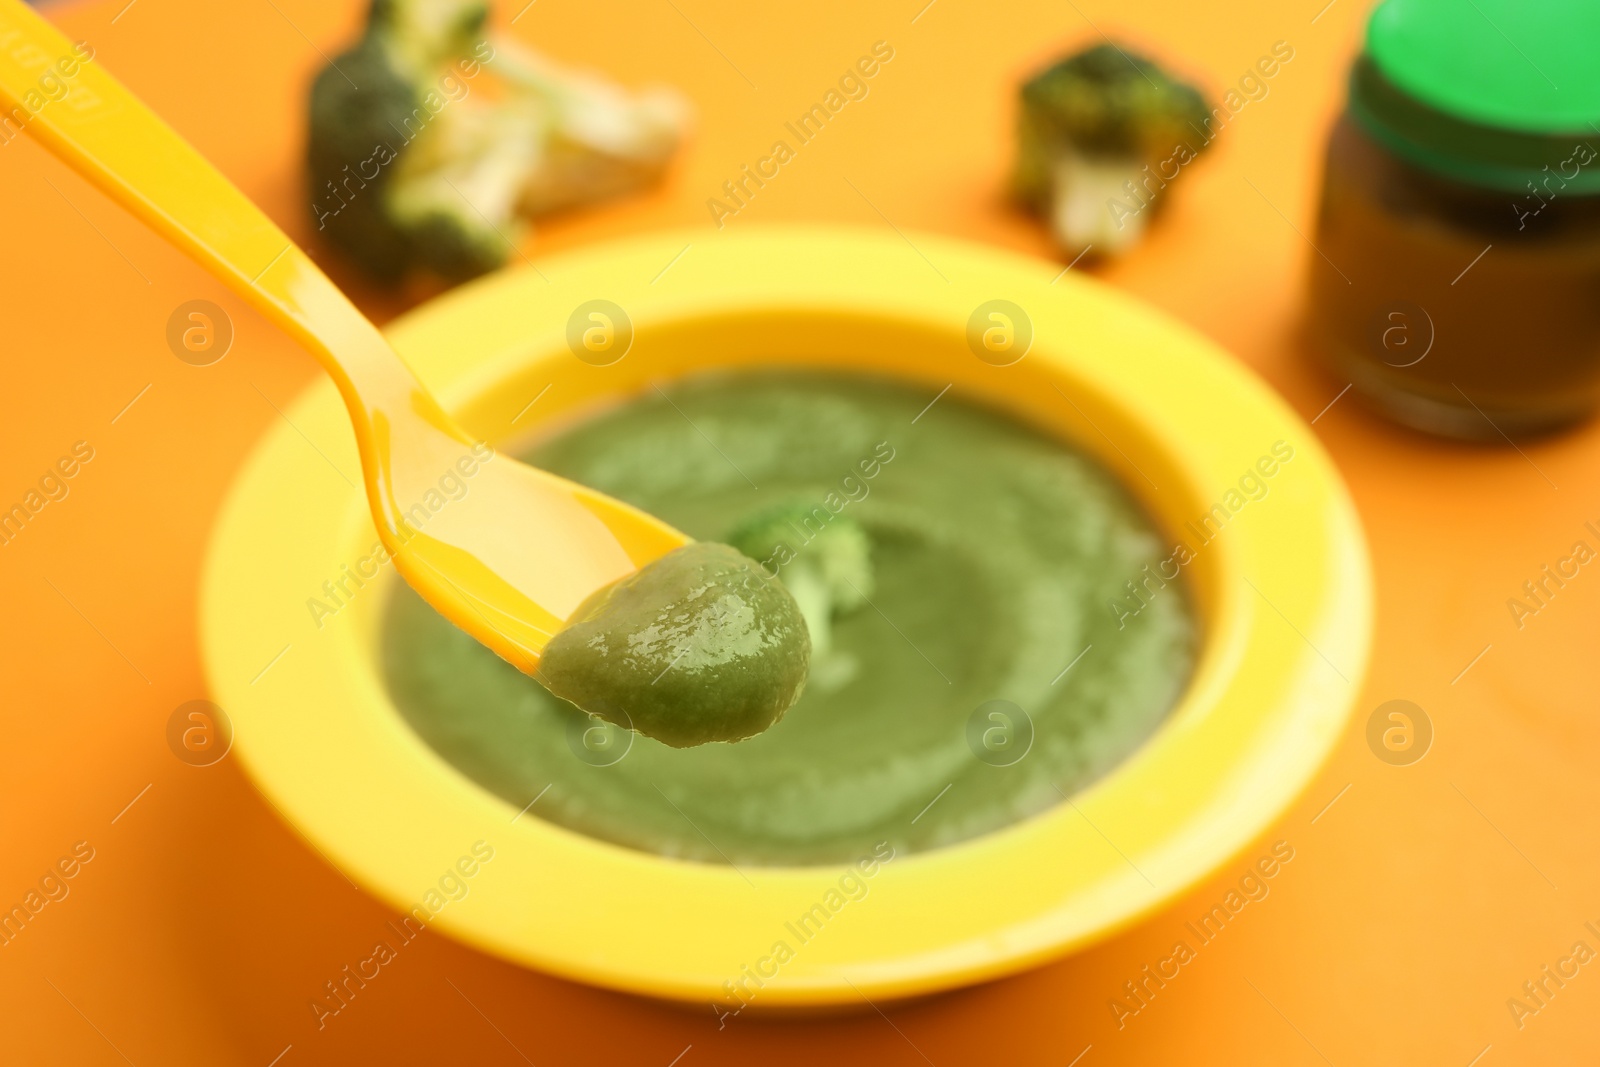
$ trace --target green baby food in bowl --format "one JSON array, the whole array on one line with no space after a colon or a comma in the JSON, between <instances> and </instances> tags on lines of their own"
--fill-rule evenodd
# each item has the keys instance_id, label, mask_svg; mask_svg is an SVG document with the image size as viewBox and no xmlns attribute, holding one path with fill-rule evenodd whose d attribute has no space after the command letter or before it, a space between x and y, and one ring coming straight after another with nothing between
<instances>
[{"instance_id":1,"label":"green baby food in bowl","mask_svg":"<svg viewBox=\"0 0 1600 1067\"><path fill-rule=\"evenodd\" d=\"M545 438L523 454L532 463L640 506L701 540L724 540L748 519L790 505L790 533L761 559L782 580L828 549L828 531L851 523L869 538L871 588L834 620L828 650L813 657L806 693L778 724L748 740L681 750L597 721L552 695L448 623L407 589L397 590L383 639L385 677L396 706L421 737L462 772L519 807L536 795L538 817L606 841L675 857L740 864L845 864L886 841L902 854L958 842L1050 808L1112 767L1152 732L1176 700L1193 664L1195 629L1181 580L1136 600L1126 584L1170 552L1143 511L1098 462L1002 414L949 395L930 408L928 390L873 377L749 371L691 378L632 398ZM664 658L658 686L674 684L677 670Z\"/></svg>"}]
</instances>

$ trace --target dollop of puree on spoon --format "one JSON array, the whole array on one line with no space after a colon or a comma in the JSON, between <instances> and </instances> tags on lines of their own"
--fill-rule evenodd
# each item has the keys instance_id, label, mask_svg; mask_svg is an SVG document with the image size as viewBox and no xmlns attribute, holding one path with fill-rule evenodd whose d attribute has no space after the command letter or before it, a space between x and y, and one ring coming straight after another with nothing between
<instances>
[{"instance_id":1,"label":"dollop of puree on spoon","mask_svg":"<svg viewBox=\"0 0 1600 1067\"><path fill-rule=\"evenodd\" d=\"M678 548L588 597L546 646L536 676L552 693L603 719L680 748L716 741L733 742L758 734L775 724L801 696L808 674L812 643L805 619L793 595L760 564L724 543L696 542Z\"/></svg>"}]
</instances>

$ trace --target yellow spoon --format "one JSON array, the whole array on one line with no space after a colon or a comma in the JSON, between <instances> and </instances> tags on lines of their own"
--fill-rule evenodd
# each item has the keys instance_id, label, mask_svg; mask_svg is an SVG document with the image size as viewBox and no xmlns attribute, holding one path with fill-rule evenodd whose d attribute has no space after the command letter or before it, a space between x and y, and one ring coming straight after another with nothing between
<instances>
[{"instance_id":1,"label":"yellow spoon","mask_svg":"<svg viewBox=\"0 0 1600 1067\"><path fill-rule=\"evenodd\" d=\"M358 443L368 501L378 532L402 576L447 618L526 673L534 674L546 643L590 594L690 541L684 534L621 501L491 452L453 422L371 323L287 236L194 150L94 61L92 47L69 40L19 0L0 0L0 123L25 129L62 161L183 250L299 341L332 376L348 409ZM427 517L425 532L417 508L448 473L471 470L468 493Z\"/></svg>"}]
</instances>

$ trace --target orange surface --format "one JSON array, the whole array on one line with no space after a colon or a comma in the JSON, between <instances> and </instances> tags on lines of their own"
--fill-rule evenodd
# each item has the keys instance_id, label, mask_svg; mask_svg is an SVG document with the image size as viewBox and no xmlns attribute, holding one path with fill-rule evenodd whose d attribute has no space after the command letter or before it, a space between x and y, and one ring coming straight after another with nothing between
<instances>
[{"instance_id":1,"label":"orange surface","mask_svg":"<svg viewBox=\"0 0 1600 1067\"><path fill-rule=\"evenodd\" d=\"M814 1020L729 1019L596 991L517 969L426 932L319 1031L307 1002L388 934L389 914L298 841L227 760L206 769L181 764L166 746L167 718L203 694L193 628L198 561L220 498L245 453L316 369L310 359L29 142L0 146L4 363L0 376L0 505L10 507L81 440L94 456L0 554L6 742L0 749L0 907L17 903L81 840L94 856L0 953L1 1061L98 1064L517 1063L922 1063L1184 1063L1540 1065L1591 1062L1600 970L1585 964L1519 1025L1506 1004L1583 942L1600 950L1600 870L1592 661L1600 582L1584 568L1519 629L1506 602L1600 525L1600 428L1509 449L1442 445L1387 427L1342 398L1314 426L1343 468L1368 526L1380 592L1375 665L1345 742L1299 806L1226 874L1159 917L1089 952L1013 979L880 1012ZM512 29L558 56L685 88L700 108L700 131L666 189L542 226L529 257L617 233L711 222L705 203L880 38L896 49L870 88L727 224L812 217L947 232L1044 253L1042 236L1001 204L1013 81L1057 48L1113 31L1172 58L1219 92L1282 39L1296 54L1184 178L1162 227L1108 278L1189 320L1261 372L1310 419L1343 387L1307 370L1297 324L1320 151L1364 12L1357 2L1313 3L1007 5L815 3L775 11L721 0L579 4L541 0ZM297 237L310 236L298 173L304 84L359 18L354 4L113 0L52 9L56 18ZM1107 1003L1161 958L1277 839L1295 850L1269 886L1120 1028ZM194 297L223 303L238 327L231 353L209 368L178 362L163 341L168 313ZM1437 732L1427 757L1408 768L1380 763L1364 740L1368 712L1397 697L1420 704ZM401 301L357 287L353 295L378 316L400 309Z\"/></svg>"}]
</instances>

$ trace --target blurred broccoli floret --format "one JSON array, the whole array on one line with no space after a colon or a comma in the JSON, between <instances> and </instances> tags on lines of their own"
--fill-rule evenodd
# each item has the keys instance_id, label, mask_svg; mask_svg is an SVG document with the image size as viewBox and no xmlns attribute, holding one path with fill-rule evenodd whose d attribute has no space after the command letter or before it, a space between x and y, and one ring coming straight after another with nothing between
<instances>
[{"instance_id":1,"label":"blurred broccoli floret","mask_svg":"<svg viewBox=\"0 0 1600 1067\"><path fill-rule=\"evenodd\" d=\"M774 507L745 521L729 535L727 542L777 575L799 605L810 632L814 659L826 655L831 645L831 627L834 616L846 614L862 606L873 589L870 537L855 520L804 504Z\"/></svg>"},{"instance_id":2,"label":"blurred broccoli floret","mask_svg":"<svg viewBox=\"0 0 1600 1067\"><path fill-rule=\"evenodd\" d=\"M659 177L681 139L688 111L679 96L661 88L634 95L589 75L566 71L504 39L488 36L486 0L373 0L361 41L318 73L311 92L308 166L317 229L375 278L394 282L417 268L456 282L501 266L532 215L626 192Z\"/></svg>"},{"instance_id":3,"label":"blurred broccoli floret","mask_svg":"<svg viewBox=\"0 0 1600 1067\"><path fill-rule=\"evenodd\" d=\"M1100 255L1114 255L1136 242L1161 198L1161 191L1209 142L1204 128L1211 111L1199 90L1174 78L1152 62L1107 43L1077 53L1044 70L1022 86L1018 155L1012 182L1015 194L1026 207L1047 219L1064 253L1075 256L1091 246Z\"/></svg>"}]
</instances>

